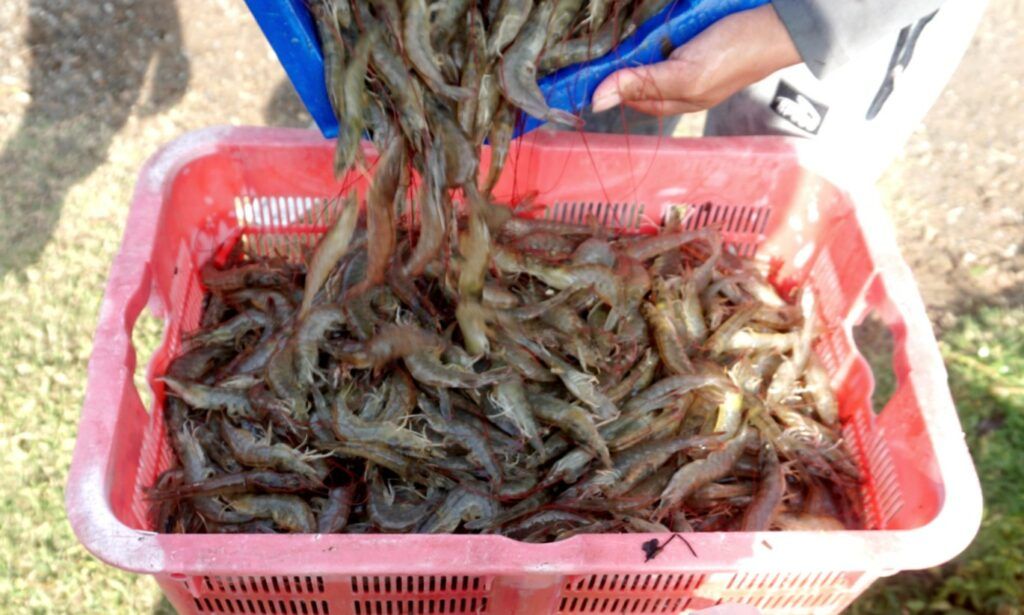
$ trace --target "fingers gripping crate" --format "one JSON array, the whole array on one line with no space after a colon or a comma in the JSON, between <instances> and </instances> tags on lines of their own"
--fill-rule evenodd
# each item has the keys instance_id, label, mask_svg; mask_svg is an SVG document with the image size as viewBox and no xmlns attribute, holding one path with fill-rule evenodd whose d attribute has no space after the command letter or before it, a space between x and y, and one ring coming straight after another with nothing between
<instances>
[{"instance_id":1,"label":"fingers gripping crate","mask_svg":"<svg viewBox=\"0 0 1024 615\"><path fill-rule=\"evenodd\" d=\"M720 227L731 250L768 261L780 289L806 282L817 292L824 330L818 346L839 397L845 434L865 479L863 489L868 530L835 532L693 533L669 544L650 562L640 546L656 535L584 535L549 545L524 544L500 536L348 535L159 535L150 530L143 490L173 462L162 419L163 386L155 380L178 350L181 333L197 326L203 297L197 269L240 239L254 252L300 257L332 221L334 197L349 185L365 191L366 177L355 175L338 184L331 175L332 144L301 130L229 128L207 130L182 137L152 158L140 174L121 250L111 270L89 367L88 385L67 492L67 512L80 541L98 557L119 568L154 575L174 606L185 613L393 614L398 613L654 613L686 611L720 603L747 603L769 613L838 613L879 576L944 562L968 545L980 522L980 491L950 396L940 355L913 281L898 252L891 229L874 196L843 191L803 165L806 144L775 138L675 140L536 132L517 143L496 194L503 201L530 195L539 207L531 213L574 222L593 219L622 232L652 230L674 208L687 228ZM873 310L894 334L895 394L878 414L871 409L872 373L852 342L851 328ZM156 395L149 413L131 381L137 360L131 342L132 325L146 305L166 323L163 342L150 363L148 377Z\"/></svg>"}]
</instances>

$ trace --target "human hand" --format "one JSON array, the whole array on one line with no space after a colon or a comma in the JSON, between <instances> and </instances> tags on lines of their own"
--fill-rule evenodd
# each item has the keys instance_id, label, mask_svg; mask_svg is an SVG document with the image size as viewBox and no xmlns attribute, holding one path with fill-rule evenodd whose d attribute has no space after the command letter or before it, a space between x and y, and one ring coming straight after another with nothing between
<instances>
[{"instance_id":1,"label":"human hand","mask_svg":"<svg viewBox=\"0 0 1024 615\"><path fill-rule=\"evenodd\" d=\"M710 108L740 90L782 68L799 63L801 58L783 23L770 4L730 15L718 21L690 41L674 50L666 61L647 66L620 70L605 79L597 88L592 100L592 111L600 112L622 104L652 115L676 115Z\"/></svg>"}]
</instances>

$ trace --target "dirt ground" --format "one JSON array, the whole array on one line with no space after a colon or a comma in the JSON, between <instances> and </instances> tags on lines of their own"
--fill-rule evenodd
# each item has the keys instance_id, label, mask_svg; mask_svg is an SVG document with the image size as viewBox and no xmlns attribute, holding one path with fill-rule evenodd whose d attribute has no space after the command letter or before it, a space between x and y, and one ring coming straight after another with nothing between
<instances>
[{"instance_id":1,"label":"dirt ground","mask_svg":"<svg viewBox=\"0 0 1024 615\"><path fill-rule=\"evenodd\" d=\"M94 3L65 0L10 0L0 3L0 247L0 303L22 301L7 328L25 337L23 354L0 352L0 408L13 403L14 379L31 380L33 366L23 357L55 349L66 351L69 377L55 381L68 400L51 492L46 493L56 508L71 447L90 339L104 277L118 245L137 169L160 145L190 130L221 124L308 126L310 121L241 0L102 0ZM914 271L935 324L942 331L979 306L1024 304L1024 4L1024 0L993 0L976 38L953 81L879 185L905 254ZM19 546L5 543L0 561L0 590L19 587L33 595L17 577L34 574L9 557ZM17 467L19 435L0 432L0 467ZM60 279L58 267L73 260L74 283ZM61 550L68 545L43 541L28 547ZM75 288L53 287L39 290L41 282L53 279ZM19 488L32 485L35 477L14 475ZM44 578L58 577L70 569L57 567ZM48 389L33 395L53 398ZM49 384L54 375L39 377Z\"/></svg>"}]
</instances>

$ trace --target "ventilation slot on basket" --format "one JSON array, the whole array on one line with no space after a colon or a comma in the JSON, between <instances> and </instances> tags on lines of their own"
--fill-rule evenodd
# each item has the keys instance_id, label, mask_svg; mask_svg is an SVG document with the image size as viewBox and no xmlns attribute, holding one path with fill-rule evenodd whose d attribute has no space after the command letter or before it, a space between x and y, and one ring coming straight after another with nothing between
<instances>
[{"instance_id":1,"label":"ventilation slot on basket","mask_svg":"<svg viewBox=\"0 0 1024 615\"><path fill-rule=\"evenodd\" d=\"M797 613L812 612L823 605L845 604L863 573L852 572L808 572L804 573L742 573L736 574L718 573L709 578L704 594L715 597L718 604L745 604L753 606L766 613Z\"/></svg>"},{"instance_id":2,"label":"ventilation slot on basket","mask_svg":"<svg viewBox=\"0 0 1024 615\"><path fill-rule=\"evenodd\" d=\"M804 590L841 587L846 588L851 586L859 577L859 573L833 572L820 572L816 573L764 573L760 574L748 573L735 574L724 588L731 591L756 590L760 591L769 589L773 592L793 589Z\"/></svg>"},{"instance_id":3,"label":"ventilation slot on basket","mask_svg":"<svg viewBox=\"0 0 1024 615\"><path fill-rule=\"evenodd\" d=\"M358 615L430 615L434 614L457 615L474 615L487 612L487 597L461 597L459 598L429 599L358 600L353 603L353 614Z\"/></svg>"},{"instance_id":4,"label":"ventilation slot on basket","mask_svg":"<svg viewBox=\"0 0 1024 615\"><path fill-rule=\"evenodd\" d=\"M164 374L168 362L179 353L181 345L181 332L192 330L198 326L202 308L202 293L187 244L182 241L175 258L166 313L171 315L164 332L163 346L157 349L152 366L155 373ZM146 497L145 490L152 486L159 475L171 466L174 458L165 434L165 427L162 407L155 407L149 419L150 425L145 433L140 452L139 470L135 478L131 504L131 513L134 518L132 525L140 529L154 530L150 511L153 505Z\"/></svg>"},{"instance_id":5,"label":"ventilation slot on basket","mask_svg":"<svg viewBox=\"0 0 1024 615\"><path fill-rule=\"evenodd\" d=\"M250 615L330 615L331 611L328 602L323 600L254 599L250 598L194 598L193 602L198 613Z\"/></svg>"},{"instance_id":6,"label":"ventilation slot on basket","mask_svg":"<svg viewBox=\"0 0 1024 615\"><path fill-rule=\"evenodd\" d=\"M468 592L489 592L488 581L487 577L472 576L364 576L351 578L351 588L353 594L371 594L375 595L386 594L460 594Z\"/></svg>"},{"instance_id":7,"label":"ventilation slot on basket","mask_svg":"<svg viewBox=\"0 0 1024 615\"><path fill-rule=\"evenodd\" d=\"M845 425L843 431L845 439L851 443L862 469L867 468L867 476L861 490L864 501L865 525L867 529L885 529L888 524L904 505L903 495L896 474L894 465L883 430L875 424L874 415L865 408L854 414L852 420Z\"/></svg>"},{"instance_id":8,"label":"ventilation slot on basket","mask_svg":"<svg viewBox=\"0 0 1024 615\"><path fill-rule=\"evenodd\" d=\"M688 607L694 594L702 585L706 576L698 574L612 574L608 575L595 575L572 578L565 583L558 609L560 613L648 613L677 612Z\"/></svg>"},{"instance_id":9,"label":"ventilation slot on basket","mask_svg":"<svg viewBox=\"0 0 1024 615\"><path fill-rule=\"evenodd\" d=\"M675 592L693 590L699 587L705 576L697 574L687 575L652 574L634 575L595 575L576 578L566 582L564 587L567 592L623 592L627 591L662 592Z\"/></svg>"},{"instance_id":10,"label":"ventilation slot on basket","mask_svg":"<svg viewBox=\"0 0 1024 615\"><path fill-rule=\"evenodd\" d=\"M314 247L319 238L336 219L340 212L343 201L339 198L331 199L304 197L281 196L277 197L237 197L234 202L237 224L243 231L243 249L249 254L257 256L281 256L293 261L301 260L305 252Z\"/></svg>"},{"instance_id":11,"label":"ventilation slot on basket","mask_svg":"<svg viewBox=\"0 0 1024 615\"><path fill-rule=\"evenodd\" d=\"M201 576L200 588L202 592L214 592L224 594L230 594L241 593L246 595L257 594L289 595L294 594L322 594L325 590L323 577L317 576Z\"/></svg>"},{"instance_id":12,"label":"ventilation slot on basket","mask_svg":"<svg viewBox=\"0 0 1024 615\"><path fill-rule=\"evenodd\" d=\"M574 224L585 224L593 220L605 227L628 231L634 231L640 228L643 223L645 206L641 204L590 202L563 202L554 204L546 210L546 218L560 222Z\"/></svg>"},{"instance_id":13,"label":"ventilation slot on basket","mask_svg":"<svg viewBox=\"0 0 1024 615\"><path fill-rule=\"evenodd\" d=\"M560 602L558 613L564 614L575 613L635 613L642 614L665 613L677 613L687 608L693 598L683 596L674 597L563 597Z\"/></svg>"},{"instance_id":14,"label":"ventilation slot on basket","mask_svg":"<svg viewBox=\"0 0 1024 615\"><path fill-rule=\"evenodd\" d=\"M724 205L708 202L700 205L687 204L673 205L665 209L665 223L673 216L681 221L684 230L696 230L706 227L719 228L724 236L726 248L732 252L747 257L752 257L763 239L772 209L765 207Z\"/></svg>"}]
</instances>

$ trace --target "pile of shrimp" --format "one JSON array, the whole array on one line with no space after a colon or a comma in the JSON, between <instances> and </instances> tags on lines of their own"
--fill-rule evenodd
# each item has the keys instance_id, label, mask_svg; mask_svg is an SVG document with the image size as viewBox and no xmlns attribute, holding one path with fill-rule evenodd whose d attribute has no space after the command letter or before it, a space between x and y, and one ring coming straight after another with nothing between
<instances>
[{"instance_id":1,"label":"pile of shrimp","mask_svg":"<svg viewBox=\"0 0 1024 615\"><path fill-rule=\"evenodd\" d=\"M321 0L311 6L323 47L326 83L339 121L335 173L373 176L363 204L349 191L333 223L304 264L234 253L225 264L202 269L206 301L199 328L185 335L182 354L167 368L164 418L178 463L149 490L154 526L160 532L496 533L532 543L558 540L582 533L859 528L858 471L838 432L838 407L824 369L811 350L816 333L814 296L806 290L783 299L754 264L731 255L716 230L684 231L676 223L651 236L612 237L596 226L517 218L490 193L507 159L518 112L575 127L579 118L548 108L536 84L537 76L603 54L668 3L664 0L633 2L529 1ZM368 133L379 152L371 167L359 142ZM490 167L481 173L479 148L486 138L491 147Z\"/></svg>"},{"instance_id":2,"label":"pile of shrimp","mask_svg":"<svg viewBox=\"0 0 1024 615\"><path fill-rule=\"evenodd\" d=\"M814 294L804 289L782 298L754 262L733 256L715 230L686 231L672 224L656 234L613 237L592 226L511 217L498 226L486 252L474 249L471 216L456 219L462 252L447 262L435 257L417 275L406 266L391 267L381 283L369 283L375 240L355 203L349 202L305 265L235 253L226 264L202 269L206 298L201 324L183 338L184 350L164 376L166 430L181 465L164 473L149 493L156 529L163 532L494 533L529 542L555 541L583 533L859 528L858 471L838 432L838 407L822 365L811 349L816 335ZM397 233L397 254L415 253L412 234Z\"/></svg>"}]
</instances>

